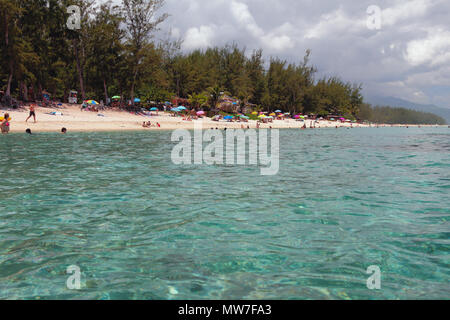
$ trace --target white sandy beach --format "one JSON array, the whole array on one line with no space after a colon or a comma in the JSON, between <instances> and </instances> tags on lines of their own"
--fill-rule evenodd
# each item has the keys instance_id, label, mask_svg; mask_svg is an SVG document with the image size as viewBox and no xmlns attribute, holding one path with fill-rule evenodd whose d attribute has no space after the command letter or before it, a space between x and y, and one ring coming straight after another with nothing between
<instances>
[{"instance_id":1,"label":"white sandy beach","mask_svg":"<svg viewBox=\"0 0 450 320\"><path fill-rule=\"evenodd\" d=\"M251 120L247 123L221 121L217 122L207 118L191 121L186 121L181 117L174 117L167 113L161 112L157 115L151 116L145 116L128 113L130 112L109 110L98 112L81 111L79 106L64 105L60 109L36 107L37 123L34 123L33 118L29 119L28 124L25 121L29 114L28 108L17 111L8 111L12 120L10 132L23 132L28 128L35 132L60 132L64 126L69 132L110 131L128 131L137 130L141 131L156 130L194 129L194 122L202 122L203 129L220 128L239 128L243 127L257 128L257 121ZM304 122L289 119L287 120L276 120L272 123L266 124L261 124L260 128L276 128L283 129L296 128L300 129L304 124ZM369 125L344 123L327 121L318 121L315 128L333 128L337 126L342 127L369 127ZM161 127L142 128L143 121L151 121L152 125L159 123ZM313 122L312 120L305 120L308 129ZM48 113L55 112L62 112L62 115L51 115ZM1 112L2 117L5 112L5 110Z\"/></svg>"}]
</instances>

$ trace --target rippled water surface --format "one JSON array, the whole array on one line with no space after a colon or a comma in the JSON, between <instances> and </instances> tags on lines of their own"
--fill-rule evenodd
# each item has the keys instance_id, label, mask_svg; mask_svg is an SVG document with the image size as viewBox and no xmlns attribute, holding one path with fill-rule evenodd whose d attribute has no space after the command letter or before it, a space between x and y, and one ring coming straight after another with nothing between
<instances>
[{"instance_id":1,"label":"rippled water surface","mask_svg":"<svg viewBox=\"0 0 450 320\"><path fill-rule=\"evenodd\" d=\"M281 147L280 172L275 176L261 176L258 168L251 166L217 166L173 165L170 159L171 151L170 132L42 134L31 136L16 134L1 137L0 172L0 299L384 299L416 299L449 298L450 289L450 128L374 128L366 129L285 130L280 132ZM66 289L66 267L78 265L82 272L82 290L74 291ZM382 268L381 290L368 290L366 268L372 265Z\"/></svg>"}]
</instances>

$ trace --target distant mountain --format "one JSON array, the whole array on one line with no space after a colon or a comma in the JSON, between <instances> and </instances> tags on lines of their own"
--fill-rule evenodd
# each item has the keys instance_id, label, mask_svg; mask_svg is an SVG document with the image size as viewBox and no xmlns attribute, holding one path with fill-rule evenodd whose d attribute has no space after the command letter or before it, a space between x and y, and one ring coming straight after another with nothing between
<instances>
[{"instance_id":1,"label":"distant mountain","mask_svg":"<svg viewBox=\"0 0 450 320\"><path fill-rule=\"evenodd\" d=\"M384 97L366 97L365 102L369 103L374 106L385 106L398 107L410 109L418 111L427 112L432 113L441 117L445 119L450 124L450 108L444 108L433 105L420 104L405 100L393 97Z\"/></svg>"}]
</instances>

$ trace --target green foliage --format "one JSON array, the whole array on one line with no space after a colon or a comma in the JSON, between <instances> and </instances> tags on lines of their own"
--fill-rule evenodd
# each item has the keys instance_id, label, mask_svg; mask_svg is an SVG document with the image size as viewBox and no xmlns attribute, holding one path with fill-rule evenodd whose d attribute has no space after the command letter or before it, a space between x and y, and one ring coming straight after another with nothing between
<instances>
[{"instance_id":1,"label":"green foliage","mask_svg":"<svg viewBox=\"0 0 450 320\"><path fill-rule=\"evenodd\" d=\"M368 104L363 104L358 114L359 119L364 119L374 123L393 124L418 124L443 125L447 122L442 118L438 116L431 113L427 113L403 108L395 108L384 106L379 106L373 107Z\"/></svg>"}]
</instances>

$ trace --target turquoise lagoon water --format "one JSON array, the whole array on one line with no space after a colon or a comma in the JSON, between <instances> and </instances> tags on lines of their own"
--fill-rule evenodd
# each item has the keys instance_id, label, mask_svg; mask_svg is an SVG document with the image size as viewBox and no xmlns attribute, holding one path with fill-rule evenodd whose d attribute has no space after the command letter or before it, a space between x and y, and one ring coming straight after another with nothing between
<instances>
[{"instance_id":1,"label":"turquoise lagoon water","mask_svg":"<svg viewBox=\"0 0 450 320\"><path fill-rule=\"evenodd\" d=\"M219 166L173 165L170 159L172 147L169 132L39 134L32 136L17 134L1 137L0 232L0 299L418 299L449 298L450 289L450 128L373 128L359 129L284 130L280 132L281 142L280 172L274 176L261 176L258 168L253 166ZM77 264L81 270L82 289L77 291L66 289L66 267ZM381 290L368 290L366 269L372 265L380 266L381 274Z\"/></svg>"}]
</instances>

